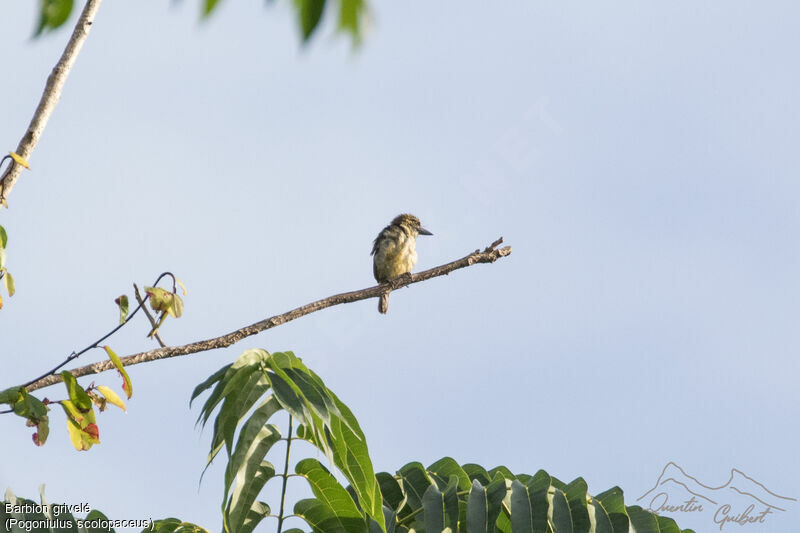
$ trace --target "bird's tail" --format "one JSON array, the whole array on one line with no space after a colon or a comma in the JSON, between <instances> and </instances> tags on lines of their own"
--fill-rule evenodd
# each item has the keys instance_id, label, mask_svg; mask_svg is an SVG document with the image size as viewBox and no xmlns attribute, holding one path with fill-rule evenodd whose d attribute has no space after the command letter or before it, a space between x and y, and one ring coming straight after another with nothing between
<instances>
[{"instance_id":1,"label":"bird's tail","mask_svg":"<svg viewBox=\"0 0 800 533\"><path fill-rule=\"evenodd\" d=\"M388 300L389 296L388 292L387 292L380 295L378 305L378 309L381 314L386 314L388 310Z\"/></svg>"}]
</instances>

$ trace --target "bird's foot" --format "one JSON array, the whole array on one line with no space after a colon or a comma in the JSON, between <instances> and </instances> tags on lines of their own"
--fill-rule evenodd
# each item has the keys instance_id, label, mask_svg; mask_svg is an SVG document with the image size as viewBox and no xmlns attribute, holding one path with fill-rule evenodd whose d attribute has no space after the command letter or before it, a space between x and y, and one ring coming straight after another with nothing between
<instances>
[{"instance_id":1,"label":"bird's foot","mask_svg":"<svg viewBox=\"0 0 800 533\"><path fill-rule=\"evenodd\" d=\"M395 290L401 287L406 286L411 283L412 279L413 279L411 273L407 272L408 273L401 274L389 280L392 289Z\"/></svg>"}]
</instances>

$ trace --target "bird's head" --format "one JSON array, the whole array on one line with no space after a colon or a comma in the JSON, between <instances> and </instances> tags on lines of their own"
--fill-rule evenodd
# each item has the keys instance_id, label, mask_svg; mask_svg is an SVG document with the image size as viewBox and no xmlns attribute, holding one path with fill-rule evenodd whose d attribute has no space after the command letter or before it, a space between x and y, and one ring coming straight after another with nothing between
<instances>
[{"instance_id":1,"label":"bird's head","mask_svg":"<svg viewBox=\"0 0 800 533\"><path fill-rule=\"evenodd\" d=\"M392 225L403 226L410 230L415 234L424 235L432 235L432 233L421 226L419 219L415 216L410 214L400 214L392 221Z\"/></svg>"}]
</instances>

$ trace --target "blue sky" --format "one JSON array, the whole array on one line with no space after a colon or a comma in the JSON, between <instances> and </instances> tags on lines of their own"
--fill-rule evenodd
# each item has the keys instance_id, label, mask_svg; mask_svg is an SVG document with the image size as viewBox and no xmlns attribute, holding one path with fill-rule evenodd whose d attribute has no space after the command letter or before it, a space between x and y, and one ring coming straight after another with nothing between
<instances>
[{"instance_id":1,"label":"blue sky","mask_svg":"<svg viewBox=\"0 0 800 533\"><path fill-rule=\"evenodd\" d=\"M548 3L410 2L373 4L371 29L357 52L327 24L308 47L300 46L288 2L265 6L228 0L210 20L200 23L197 2L105 3L42 140L0 218L9 234L8 263L19 291L0 312L4 387L28 380L114 326L114 298L170 269L188 285L185 316L161 329L169 345L212 337L325 296L372 285L370 245L377 232L399 212L414 212L435 235L418 242L419 270L450 261L503 236L515 253L492 266L478 266L393 293L388 316L378 316L375 300L328 309L224 349L130 368L136 392L125 415L109 411L100 417L101 445L79 455L68 443L61 413L53 411L50 441L37 450L19 419L0 417L5 460L0 465L0 486L32 498L44 482L49 500L92 504L114 518L177 516L216 529L222 470L214 467L197 488L210 437L195 430L187 401L194 386L249 347L295 351L350 406L363 426L377 470L393 471L413 459L428 464L443 456L530 473L542 468L565 481L583 475L593 494L619 484L630 503L650 488L669 460L710 485L723 484L736 467L779 494L799 498L797 446L800 290L798 140L800 133L796 28L800 7L792 2ZM62 30L32 42L34 7L16 3L3 8L7 24L0 40L6 82L0 85L0 131L6 151L15 148L69 32ZM121 355L152 349L142 322L109 343ZM796 504L759 531L789 531L800 515ZM676 516L683 527L717 527L704 518ZM94 379L117 386L118 378L109 373Z\"/></svg>"}]
</instances>

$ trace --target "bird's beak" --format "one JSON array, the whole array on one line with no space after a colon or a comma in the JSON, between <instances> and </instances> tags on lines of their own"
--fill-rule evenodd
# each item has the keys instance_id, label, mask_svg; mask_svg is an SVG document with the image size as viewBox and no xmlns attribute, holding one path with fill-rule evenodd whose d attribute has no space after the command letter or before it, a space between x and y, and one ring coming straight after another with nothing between
<instances>
[{"instance_id":1,"label":"bird's beak","mask_svg":"<svg viewBox=\"0 0 800 533\"><path fill-rule=\"evenodd\" d=\"M433 235L431 232L424 228L420 227L418 231L419 234L424 235L429 235L427 236Z\"/></svg>"}]
</instances>

